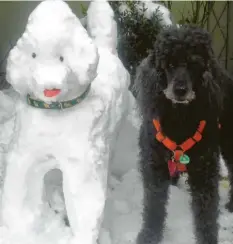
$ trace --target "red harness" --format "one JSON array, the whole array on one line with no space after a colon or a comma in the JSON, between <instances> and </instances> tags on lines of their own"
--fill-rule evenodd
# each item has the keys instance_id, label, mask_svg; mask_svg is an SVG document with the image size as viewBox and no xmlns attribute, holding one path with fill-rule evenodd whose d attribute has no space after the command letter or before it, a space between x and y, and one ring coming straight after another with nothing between
<instances>
[{"instance_id":1,"label":"red harness","mask_svg":"<svg viewBox=\"0 0 233 244\"><path fill-rule=\"evenodd\" d=\"M155 138L160 142L167 148L174 153L172 159L168 161L168 165L170 176L173 177L182 172L186 172L187 170L186 164L190 163L189 162L189 157L184 153L193 147L197 142L201 141L202 137L202 134L206 125L206 121L204 120L200 121L199 125L196 131L193 136L189 138L185 141L182 144L178 145L173 141L162 133L161 128L160 122L158 120L154 119L153 118L153 123L157 132L156 132Z\"/></svg>"}]
</instances>

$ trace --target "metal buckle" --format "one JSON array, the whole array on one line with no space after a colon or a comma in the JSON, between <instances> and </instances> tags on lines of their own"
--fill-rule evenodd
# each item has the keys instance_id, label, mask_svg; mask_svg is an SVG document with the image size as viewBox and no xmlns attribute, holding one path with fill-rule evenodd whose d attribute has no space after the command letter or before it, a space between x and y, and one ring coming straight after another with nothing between
<instances>
[{"instance_id":1,"label":"metal buckle","mask_svg":"<svg viewBox=\"0 0 233 244\"><path fill-rule=\"evenodd\" d=\"M62 110L63 109L62 102L59 102L59 108Z\"/></svg>"},{"instance_id":2,"label":"metal buckle","mask_svg":"<svg viewBox=\"0 0 233 244\"><path fill-rule=\"evenodd\" d=\"M173 154L171 158L172 161L176 162L175 157L175 151L172 151Z\"/></svg>"}]
</instances>

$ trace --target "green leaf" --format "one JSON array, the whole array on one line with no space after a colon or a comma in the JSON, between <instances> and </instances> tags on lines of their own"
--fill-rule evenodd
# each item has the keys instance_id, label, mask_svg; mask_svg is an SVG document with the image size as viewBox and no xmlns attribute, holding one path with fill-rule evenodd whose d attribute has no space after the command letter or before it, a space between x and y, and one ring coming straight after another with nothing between
<instances>
[{"instance_id":1,"label":"green leaf","mask_svg":"<svg viewBox=\"0 0 233 244\"><path fill-rule=\"evenodd\" d=\"M87 11L88 7L86 7L81 3L80 2L81 11L84 16L88 15L87 14Z\"/></svg>"}]
</instances>

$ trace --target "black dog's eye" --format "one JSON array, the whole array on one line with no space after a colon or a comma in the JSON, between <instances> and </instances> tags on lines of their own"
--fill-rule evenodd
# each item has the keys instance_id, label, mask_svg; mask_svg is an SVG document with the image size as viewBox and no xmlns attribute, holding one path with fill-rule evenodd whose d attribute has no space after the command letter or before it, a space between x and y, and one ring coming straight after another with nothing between
<instances>
[{"instance_id":1,"label":"black dog's eye","mask_svg":"<svg viewBox=\"0 0 233 244\"><path fill-rule=\"evenodd\" d=\"M59 58L62 63L64 60L63 56L59 56L61 57Z\"/></svg>"},{"instance_id":2,"label":"black dog's eye","mask_svg":"<svg viewBox=\"0 0 233 244\"><path fill-rule=\"evenodd\" d=\"M36 58L36 53L32 53L32 58Z\"/></svg>"}]
</instances>

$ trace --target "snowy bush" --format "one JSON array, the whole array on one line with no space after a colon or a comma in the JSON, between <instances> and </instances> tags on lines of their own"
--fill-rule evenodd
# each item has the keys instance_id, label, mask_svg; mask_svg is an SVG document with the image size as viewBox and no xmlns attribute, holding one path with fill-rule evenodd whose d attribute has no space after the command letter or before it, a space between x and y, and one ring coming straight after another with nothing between
<instances>
[{"instance_id":1,"label":"snowy bush","mask_svg":"<svg viewBox=\"0 0 233 244\"><path fill-rule=\"evenodd\" d=\"M130 73L131 77L131 86L135 72L136 68L141 61L146 57L150 49L152 49L154 43L157 35L161 29L166 25L172 24L170 13L168 9L162 5L149 1L145 2L139 1L110 1L110 5L111 5L113 9L115 14L115 18L118 25L118 53L119 57L122 61L125 66Z\"/></svg>"}]
</instances>

